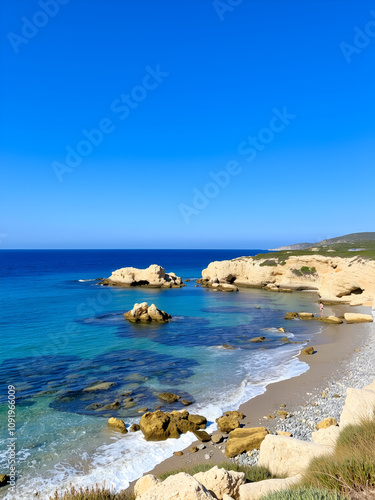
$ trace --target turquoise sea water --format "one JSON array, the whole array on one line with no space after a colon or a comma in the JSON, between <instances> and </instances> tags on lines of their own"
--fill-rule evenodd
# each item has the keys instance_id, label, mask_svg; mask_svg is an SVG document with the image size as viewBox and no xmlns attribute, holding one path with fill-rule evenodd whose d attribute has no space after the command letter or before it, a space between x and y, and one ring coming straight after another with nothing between
<instances>
[{"instance_id":1,"label":"turquoise sea water","mask_svg":"<svg viewBox=\"0 0 375 500\"><path fill-rule=\"evenodd\" d=\"M146 443L140 432L123 435L106 427L108 417L115 416L130 424L140 420L139 408L146 407L150 410L161 403L157 396L159 392L174 391L194 403L187 410L204 414L214 428L214 420L225 410L235 408L242 402L262 393L268 383L300 374L308 367L295 358L303 344L285 344L276 328L284 326L292 339L305 341L318 329L316 323L283 320L286 310L317 310L313 293L276 294L260 290L242 290L238 293L221 293L197 287L194 280L186 283L185 288L164 290L136 288L123 289L99 286L95 279L108 276L117 268L129 266L144 268L152 264L159 264L186 280L201 277L201 271L212 261L257 254L257 250L154 251L102 251L1 251L1 275L2 347L0 354L0 474L8 470L7 386L15 385L17 407L16 416L17 484L15 497L6 487L0 490L0 498L32 498L31 492L50 492L66 483L89 485L98 482L117 489L122 488L158 463L194 440L191 434L162 443ZM123 315L134 303L144 301L154 304L174 316L170 323L162 325L134 325L124 320ZM87 392L83 389L99 382L112 382L112 386L106 391ZM121 409L103 410L99 406L111 403L120 400ZM250 343L249 338L262 335L268 339L261 344ZM163 406L163 410L184 409L180 402ZM124 407L123 401L127 392L133 399L131 407ZM222 348L227 343L235 349Z\"/></svg>"}]
</instances>

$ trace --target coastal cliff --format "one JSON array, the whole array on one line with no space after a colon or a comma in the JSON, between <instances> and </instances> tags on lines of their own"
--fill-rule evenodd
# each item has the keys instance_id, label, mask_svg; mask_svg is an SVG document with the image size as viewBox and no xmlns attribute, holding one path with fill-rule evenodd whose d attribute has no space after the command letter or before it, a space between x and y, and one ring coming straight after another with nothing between
<instances>
[{"instance_id":1,"label":"coastal cliff","mask_svg":"<svg viewBox=\"0 0 375 500\"><path fill-rule=\"evenodd\" d=\"M268 288L274 291L299 290L314 290L318 292L322 301L360 305L374 306L375 290L375 261L357 256L349 258L331 257L321 255L291 256L281 259L271 253L264 258L254 257L241 257L231 260L211 262L207 268L202 271L202 283L208 286L213 283L229 283L241 287Z\"/></svg>"}]
</instances>

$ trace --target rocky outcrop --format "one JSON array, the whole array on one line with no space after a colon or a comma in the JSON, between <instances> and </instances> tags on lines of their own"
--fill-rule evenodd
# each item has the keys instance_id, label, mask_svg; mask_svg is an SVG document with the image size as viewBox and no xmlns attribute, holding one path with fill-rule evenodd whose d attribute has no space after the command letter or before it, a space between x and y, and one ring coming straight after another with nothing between
<instances>
[{"instance_id":1,"label":"rocky outcrop","mask_svg":"<svg viewBox=\"0 0 375 500\"><path fill-rule=\"evenodd\" d=\"M211 286L215 283L221 286L226 283L238 287L253 287L262 288L268 285L275 291L283 289L304 290L316 290L323 301L358 305L373 302L375 295L375 261L356 256L351 258L330 257L319 255L291 256L280 262L270 254L267 258L242 257L228 261L218 261L210 263L208 267L202 271L202 285Z\"/></svg>"},{"instance_id":2,"label":"rocky outcrop","mask_svg":"<svg viewBox=\"0 0 375 500\"><path fill-rule=\"evenodd\" d=\"M345 313L344 316L345 321L350 324L351 323L356 323L373 322L373 318L372 315L367 314L353 313Z\"/></svg>"},{"instance_id":3,"label":"rocky outcrop","mask_svg":"<svg viewBox=\"0 0 375 500\"><path fill-rule=\"evenodd\" d=\"M341 429L349 425L359 425L364 419L373 418L375 417L375 386L373 389L371 385L361 389L348 388L345 403L340 420L340 429Z\"/></svg>"},{"instance_id":4,"label":"rocky outcrop","mask_svg":"<svg viewBox=\"0 0 375 500\"><path fill-rule=\"evenodd\" d=\"M258 449L265 438L268 434L268 430L264 427L255 427L251 428L241 428L235 429L230 432L228 440L226 444L225 451L225 455L230 458L238 455L244 452L250 451L254 449Z\"/></svg>"},{"instance_id":5,"label":"rocky outcrop","mask_svg":"<svg viewBox=\"0 0 375 500\"><path fill-rule=\"evenodd\" d=\"M205 429L207 421L205 417L198 415L190 415L186 410L179 412L180 411L165 412L158 410L154 412L147 412L141 417L140 424L140 428L146 440L151 441L161 441L170 438L178 438L183 433L190 431L196 433L201 429Z\"/></svg>"},{"instance_id":6,"label":"rocky outcrop","mask_svg":"<svg viewBox=\"0 0 375 500\"><path fill-rule=\"evenodd\" d=\"M110 277L99 282L102 285L107 285L127 287L136 286L143 286L155 288L178 288L184 286L182 279L178 277L172 272L166 273L164 268L154 264L145 269L139 269L131 267L122 268L114 271Z\"/></svg>"},{"instance_id":7,"label":"rocky outcrop","mask_svg":"<svg viewBox=\"0 0 375 500\"><path fill-rule=\"evenodd\" d=\"M171 317L168 313L159 309L153 304L149 305L145 302L138 304L139 303L134 304L133 308L124 314L125 319L131 322L153 322L164 323L168 322Z\"/></svg>"},{"instance_id":8,"label":"rocky outcrop","mask_svg":"<svg viewBox=\"0 0 375 500\"><path fill-rule=\"evenodd\" d=\"M224 495L228 495L237 500L239 497L239 487L246 482L245 474L241 472L227 471L224 469L216 466L206 472L201 472L194 475L193 477L209 491L213 496L219 500L223 499Z\"/></svg>"}]
</instances>

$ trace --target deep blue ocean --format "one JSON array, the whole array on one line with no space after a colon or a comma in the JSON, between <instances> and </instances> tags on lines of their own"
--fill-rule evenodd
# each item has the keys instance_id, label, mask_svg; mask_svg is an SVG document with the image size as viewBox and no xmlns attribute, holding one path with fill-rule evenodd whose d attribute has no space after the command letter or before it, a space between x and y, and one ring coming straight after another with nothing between
<instances>
[{"instance_id":1,"label":"deep blue ocean","mask_svg":"<svg viewBox=\"0 0 375 500\"><path fill-rule=\"evenodd\" d=\"M237 408L240 403L262 393L268 383L298 375L308 368L296 358L303 344L286 344L277 328L284 326L290 339L305 341L319 328L315 322L284 321L286 310L314 310L316 297L313 293L276 294L263 290L243 289L236 293L222 293L202 288L194 283L211 261L258 254L259 250L35 250L31 251L1 251L1 332L2 348L0 352L0 473L7 472L7 387L12 384L16 389L17 496L13 496L5 487L1 489L0 498L32 498L31 492L50 492L70 482L81 485L104 484L119 489L195 439L190 433L162 443L147 443L139 432L124 435L108 428L107 421L110 416L121 418L129 425L140 420L139 408L146 407L151 411L163 402L156 396L161 392L174 392L193 402L188 411L205 414L214 429L214 420L225 410ZM101 287L96 280L111 275L112 271L122 267L145 268L156 263L188 280L182 289L158 289ZM173 318L168 324L140 325L128 323L122 315L136 303L145 301L170 313ZM84 391L89 387L102 382L111 382L111 387L104 391ZM184 409L181 403L163 404L162 410ZM250 339L257 336L267 337L262 344L250 343ZM102 409L117 400L121 403L119 409Z\"/></svg>"}]
</instances>

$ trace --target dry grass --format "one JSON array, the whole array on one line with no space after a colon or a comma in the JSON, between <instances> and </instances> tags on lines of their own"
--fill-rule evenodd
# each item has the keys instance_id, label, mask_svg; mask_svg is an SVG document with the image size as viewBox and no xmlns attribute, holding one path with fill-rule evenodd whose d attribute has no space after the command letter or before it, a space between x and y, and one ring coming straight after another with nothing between
<instances>
[{"instance_id":1,"label":"dry grass","mask_svg":"<svg viewBox=\"0 0 375 500\"><path fill-rule=\"evenodd\" d=\"M54 495L50 497L50 500L135 500L135 496L136 495L124 492L114 493L104 487L95 486L91 488L76 488L72 485L69 490L64 492L60 493L56 491Z\"/></svg>"}]
</instances>

